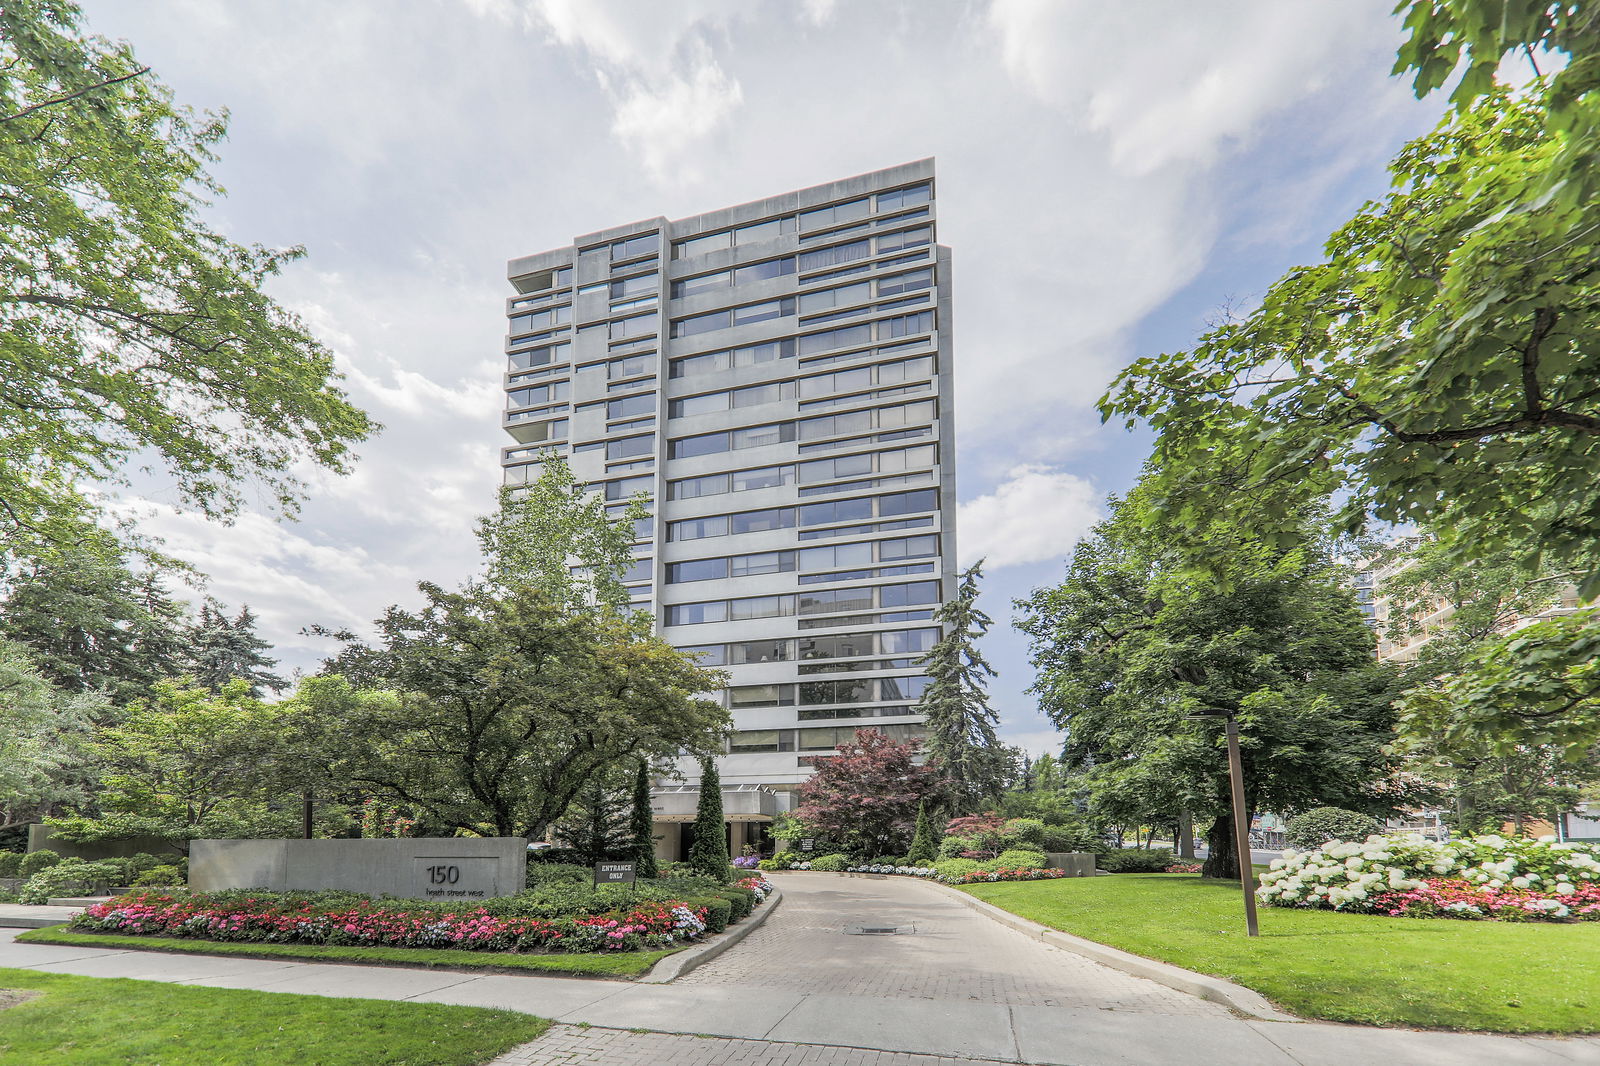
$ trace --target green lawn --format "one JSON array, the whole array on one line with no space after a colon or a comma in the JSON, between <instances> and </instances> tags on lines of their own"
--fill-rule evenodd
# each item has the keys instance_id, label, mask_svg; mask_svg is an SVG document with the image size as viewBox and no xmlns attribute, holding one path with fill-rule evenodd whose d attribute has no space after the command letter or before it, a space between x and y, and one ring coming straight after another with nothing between
<instances>
[{"instance_id":1,"label":"green lawn","mask_svg":"<svg viewBox=\"0 0 1600 1066\"><path fill-rule=\"evenodd\" d=\"M1355 1023L1512 1032L1600 1032L1600 924L1513 923L1384 917L1311 910L1259 907L1261 936L1253 941L1244 934L1243 906L1238 883L1204 880L1195 875L1151 874L966 886L974 896L1034 921L1131 952L1237 982L1300 1015Z\"/></svg>"},{"instance_id":2,"label":"green lawn","mask_svg":"<svg viewBox=\"0 0 1600 1066\"><path fill-rule=\"evenodd\" d=\"M460 950L226 942L192 939L67 932L61 927L50 927L18 935L17 942L142 950L190 954L296 959L493 972L538 972L609 978L630 978L643 973L661 959L683 948L652 951L581 954L522 954Z\"/></svg>"},{"instance_id":3,"label":"green lawn","mask_svg":"<svg viewBox=\"0 0 1600 1066\"><path fill-rule=\"evenodd\" d=\"M93 978L0 968L0 989L37 990L43 995L0 1011L0 1066L310 1066L476 1066L542 1034L550 1022L517 1012L438 1004L404 1003L172 985L150 981Z\"/></svg>"}]
</instances>

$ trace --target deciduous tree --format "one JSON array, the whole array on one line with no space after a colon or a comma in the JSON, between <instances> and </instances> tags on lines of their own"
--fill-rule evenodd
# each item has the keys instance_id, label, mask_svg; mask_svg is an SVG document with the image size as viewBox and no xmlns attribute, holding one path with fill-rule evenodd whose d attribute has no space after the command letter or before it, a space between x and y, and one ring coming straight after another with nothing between
<instances>
[{"instance_id":1,"label":"deciduous tree","mask_svg":"<svg viewBox=\"0 0 1600 1066\"><path fill-rule=\"evenodd\" d=\"M66 692L54 685L31 663L24 645L0 639L0 829L36 820L62 803L83 800L90 777L86 756L93 722L105 714L104 697L96 693Z\"/></svg>"},{"instance_id":2,"label":"deciduous tree","mask_svg":"<svg viewBox=\"0 0 1600 1066\"><path fill-rule=\"evenodd\" d=\"M937 763L919 763L917 741L896 742L877 729L857 729L852 741L837 746L836 754L818 761L814 774L801 785L795 816L858 856L868 858L902 853L913 831L918 808L925 799L939 798L942 779Z\"/></svg>"}]
</instances>

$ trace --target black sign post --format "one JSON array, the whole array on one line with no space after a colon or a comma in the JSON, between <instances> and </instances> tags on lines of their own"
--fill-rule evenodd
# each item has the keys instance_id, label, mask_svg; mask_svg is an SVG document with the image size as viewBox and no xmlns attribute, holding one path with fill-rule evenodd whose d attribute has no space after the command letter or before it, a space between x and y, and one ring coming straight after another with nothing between
<instances>
[{"instance_id":1,"label":"black sign post","mask_svg":"<svg viewBox=\"0 0 1600 1066\"><path fill-rule=\"evenodd\" d=\"M594 865L594 885L622 883L633 883L636 879L636 867L634 862L601 862Z\"/></svg>"}]
</instances>

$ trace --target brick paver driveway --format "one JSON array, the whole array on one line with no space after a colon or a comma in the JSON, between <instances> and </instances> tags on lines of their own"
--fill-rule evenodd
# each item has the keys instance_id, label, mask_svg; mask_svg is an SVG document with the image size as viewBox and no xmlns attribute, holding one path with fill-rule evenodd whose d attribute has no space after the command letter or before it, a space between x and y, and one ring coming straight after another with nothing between
<instances>
[{"instance_id":1,"label":"brick paver driveway","mask_svg":"<svg viewBox=\"0 0 1600 1066\"><path fill-rule=\"evenodd\" d=\"M798 873L776 876L786 898L772 918L735 948L674 983L683 986L732 985L807 993L1042 1006L1065 1006L1174 1015L1228 1017L1226 1008L1044 944L987 918L914 879ZM845 930L862 926L895 926L915 932L857 935Z\"/></svg>"}]
</instances>

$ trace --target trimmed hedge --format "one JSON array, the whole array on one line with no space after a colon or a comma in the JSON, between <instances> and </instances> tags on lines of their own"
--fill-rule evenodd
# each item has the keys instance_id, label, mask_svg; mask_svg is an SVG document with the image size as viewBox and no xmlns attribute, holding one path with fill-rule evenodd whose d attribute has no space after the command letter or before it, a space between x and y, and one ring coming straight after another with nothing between
<instances>
[{"instance_id":1,"label":"trimmed hedge","mask_svg":"<svg viewBox=\"0 0 1600 1066\"><path fill-rule=\"evenodd\" d=\"M1113 873L1149 873L1162 872L1176 861L1173 851L1167 848L1123 848L1104 851L1096 854L1096 864L1099 869Z\"/></svg>"}]
</instances>

